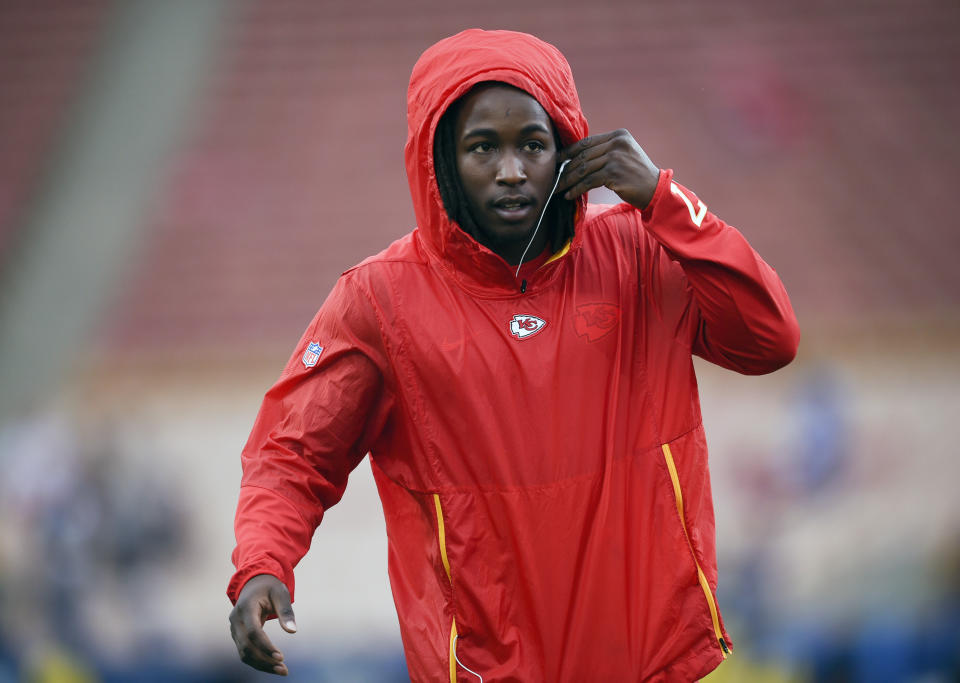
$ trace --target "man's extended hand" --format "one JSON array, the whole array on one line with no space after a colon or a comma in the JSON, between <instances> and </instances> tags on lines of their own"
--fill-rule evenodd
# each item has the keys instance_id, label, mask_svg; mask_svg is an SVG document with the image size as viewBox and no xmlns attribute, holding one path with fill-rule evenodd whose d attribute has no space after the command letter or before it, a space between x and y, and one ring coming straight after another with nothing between
<instances>
[{"instance_id":1,"label":"man's extended hand","mask_svg":"<svg viewBox=\"0 0 960 683\"><path fill-rule=\"evenodd\" d=\"M574 199L591 189L605 186L617 193L621 199L642 210L652 200L659 176L659 170L627 130L619 129L614 131L584 138L562 151L559 160L570 159L569 163L560 177L558 192L566 191L564 196L568 199Z\"/></svg>"},{"instance_id":2,"label":"man's extended hand","mask_svg":"<svg viewBox=\"0 0 960 683\"><path fill-rule=\"evenodd\" d=\"M270 641L263 629L263 625L271 615L277 614L283 629L291 634L297 631L289 593L285 585L276 577L269 575L256 575L245 584L229 617L231 634L236 645L242 661L255 669L284 676L288 674L288 670L283 661L283 655Z\"/></svg>"}]
</instances>

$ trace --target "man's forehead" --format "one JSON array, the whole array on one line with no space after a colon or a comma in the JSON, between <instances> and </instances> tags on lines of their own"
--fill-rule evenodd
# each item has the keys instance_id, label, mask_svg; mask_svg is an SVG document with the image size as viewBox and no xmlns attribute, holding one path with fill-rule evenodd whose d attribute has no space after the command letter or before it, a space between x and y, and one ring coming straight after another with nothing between
<instances>
[{"instance_id":1,"label":"man's forehead","mask_svg":"<svg viewBox=\"0 0 960 683\"><path fill-rule=\"evenodd\" d=\"M516 120L535 121L543 124L549 129L553 126L549 115L536 99L527 92L505 84L485 84L470 91L463 99L458 117L458 127L463 128L478 120Z\"/></svg>"}]
</instances>

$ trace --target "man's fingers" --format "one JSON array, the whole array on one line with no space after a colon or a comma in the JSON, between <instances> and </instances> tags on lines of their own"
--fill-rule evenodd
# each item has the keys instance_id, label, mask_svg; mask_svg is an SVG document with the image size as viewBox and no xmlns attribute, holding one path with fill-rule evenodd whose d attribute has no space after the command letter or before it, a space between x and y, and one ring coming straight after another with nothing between
<instances>
[{"instance_id":1,"label":"man's fingers","mask_svg":"<svg viewBox=\"0 0 960 683\"><path fill-rule=\"evenodd\" d=\"M557 192L563 192L575 185L604 167L607 161L606 157L601 156L588 161L567 167L561 177L558 185Z\"/></svg>"},{"instance_id":2,"label":"man's fingers","mask_svg":"<svg viewBox=\"0 0 960 683\"><path fill-rule=\"evenodd\" d=\"M587 175L582 179L567 190L564 195L564 199L573 200L592 189L607 185L607 179L605 170L601 167L599 170Z\"/></svg>"},{"instance_id":3,"label":"man's fingers","mask_svg":"<svg viewBox=\"0 0 960 683\"><path fill-rule=\"evenodd\" d=\"M261 627L253 625L249 627L246 633L246 646L240 649L241 659L247 664L262 671L286 675L286 666L283 662L284 656L272 643Z\"/></svg>"},{"instance_id":4,"label":"man's fingers","mask_svg":"<svg viewBox=\"0 0 960 683\"><path fill-rule=\"evenodd\" d=\"M287 675L287 668L283 661L283 655L272 643L262 628L262 622L252 602L244 602L235 607L230 616L230 627L231 633L241 659L245 664L261 671L282 675Z\"/></svg>"},{"instance_id":5,"label":"man's fingers","mask_svg":"<svg viewBox=\"0 0 960 683\"><path fill-rule=\"evenodd\" d=\"M258 575L249 580L241 591L236 604L230 614L230 630L242 661L246 664L258 670L279 675L287 675L288 671L283 655L272 643L263 628L264 623L274 614L278 615L285 630L292 632L296 630L289 593L280 580L270 575Z\"/></svg>"},{"instance_id":6,"label":"man's fingers","mask_svg":"<svg viewBox=\"0 0 960 683\"><path fill-rule=\"evenodd\" d=\"M617 130L605 133L587 137L576 142L562 150L560 160L567 159L572 159L584 151L608 142L618 135L621 131Z\"/></svg>"},{"instance_id":7,"label":"man's fingers","mask_svg":"<svg viewBox=\"0 0 960 683\"><path fill-rule=\"evenodd\" d=\"M287 668L283 661L283 655L272 644L264 632L259 627L242 625L231 629L241 659L245 664L261 671L283 675L287 675Z\"/></svg>"},{"instance_id":8,"label":"man's fingers","mask_svg":"<svg viewBox=\"0 0 960 683\"><path fill-rule=\"evenodd\" d=\"M265 657L279 662L283 660L283 655L273 644L261 626L251 625L248 629L246 635L249 642L255 649L256 653L261 654Z\"/></svg>"},{"instance_id":9,"label":"man's fingers","mask_svg":"<svg viewBox=\"0 0 960 683\"><path fill-rule=\"evenodd\" d=\"M282 628L289 633L296 633L297 628L292 610L289 610L289 614L280 614L280 623Z\"/></svg>"},{"instance_id":10,"label":"man's fingers","mask_svg":"<svg viewBox=\"0 0 960 683\"><path fill-rule=\"evenodd\" d=\"M270 589L269 595L274 611L277 615L282 628L289 633L295 633L297 630L294 613L291 602L289 592L285 585L281 584Z\"/></svg>"},{"instance_id":11,"label":"man's fingers","mask_svg":"<svg viewBox=\"0 0 960 683\"><path fill-rule=\"evenodd\" d=\"M614 147L618 142L615 140L604 140L584 147L578 152L569 157L569 161L568 170L573 167L607 155Z\"/></svg>"}]
</instances>

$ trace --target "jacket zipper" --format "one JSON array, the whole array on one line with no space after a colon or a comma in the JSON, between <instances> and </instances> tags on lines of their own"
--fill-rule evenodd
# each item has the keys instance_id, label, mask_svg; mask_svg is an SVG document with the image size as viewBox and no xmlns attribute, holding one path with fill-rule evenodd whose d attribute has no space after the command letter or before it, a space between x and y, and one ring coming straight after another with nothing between
<instances>
[{"instance_id":1,"label":"jacket zipper","mask_svg":"<svg viewBox=\"0 0 960 683\"><path fill-rule=\"evenodd\" d=\"M724 660L732 651L726 643L720 628L718 609L707 579L698 562L687 530L683 508L683 502L679 479L671 450L668 444L663 444L662 448L674 491L676 505L686 540L695 564L699 583L704 593L710 613L715 636L720 647Z\"/></svg>"},{"instance_id":2,"label":"jacket zipper","mask_svg":"<svg viewBox=\"0 0 960 683\"><path fill-rule=\"evenodd\" d=\"M556 260L564 256L569 250L572 242L572 238L567 240L567 241L559 251L554 254L541 265L538 269L539 270ZM522 278L520 289L521 294L526 293L527 284L527 280Z\"/></svg>"}]
</instances>

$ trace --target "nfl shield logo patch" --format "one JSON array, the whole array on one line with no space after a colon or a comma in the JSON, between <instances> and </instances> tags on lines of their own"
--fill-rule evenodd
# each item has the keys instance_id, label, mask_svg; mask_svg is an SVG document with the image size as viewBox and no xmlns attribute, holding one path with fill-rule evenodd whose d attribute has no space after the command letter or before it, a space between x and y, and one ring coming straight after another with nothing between
<instances>
[{"instance_id":1,"label":"nfl shield logo patch","mask_svg":"<svg viewBox=\"0 0 960 683\"><path fill-rule=\"evenodd\" d=\"M314 367L316 365L323 350L323 347L316 342L311 342L301 358L306 368Z\"/></svg>"}]
</instances>

